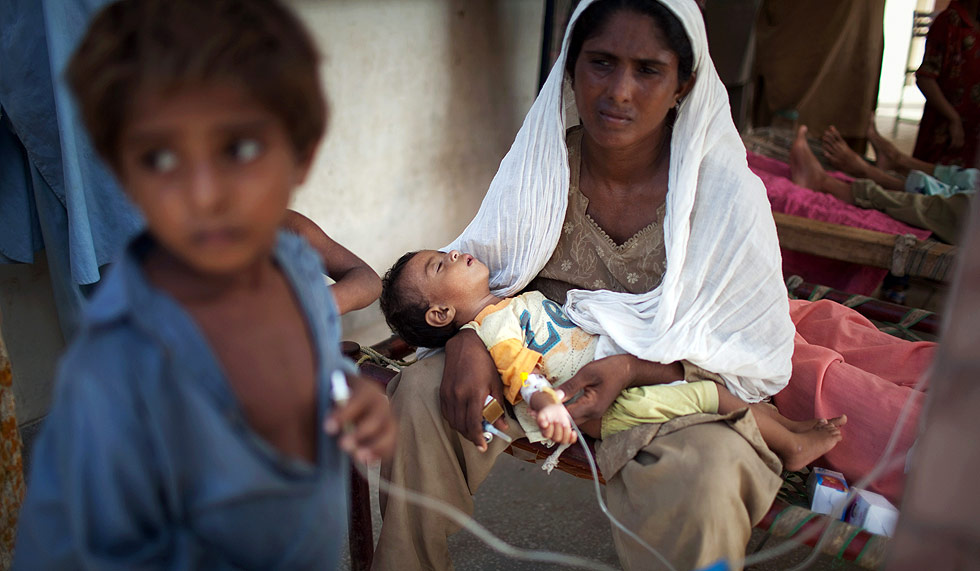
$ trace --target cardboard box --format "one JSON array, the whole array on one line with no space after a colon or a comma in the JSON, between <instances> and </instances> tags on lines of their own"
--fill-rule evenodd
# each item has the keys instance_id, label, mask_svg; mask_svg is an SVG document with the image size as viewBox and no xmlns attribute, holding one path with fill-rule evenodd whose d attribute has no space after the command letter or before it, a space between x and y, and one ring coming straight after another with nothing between
<instances>
[{"instance_id":1,"label":"cardboard box","mask_svg":"<svg viewBox=\"0 0 980 571\"><path fill-rule=\"evenodd\" d=\"M807 490L811 503L811 511L822 514L831 514L835 508L842 507L847 495L849 488L843 475L838 472L823 468L814 467L809 475L807 483ZM841 509L840 519L844 520L845 515Z\"/></svg>"},{"instance_id":2,"label":"cardboard box","mask_svg":"<svg viewBox=\"0 0 980 571\"><path fill-rule=\"evenodd\" d=\"M847 522L861 527L874 534L892 536L900 512L884 497L879 494L865 490L858 490L855 500L849 511Z\"/></svg>"}]
</instances>

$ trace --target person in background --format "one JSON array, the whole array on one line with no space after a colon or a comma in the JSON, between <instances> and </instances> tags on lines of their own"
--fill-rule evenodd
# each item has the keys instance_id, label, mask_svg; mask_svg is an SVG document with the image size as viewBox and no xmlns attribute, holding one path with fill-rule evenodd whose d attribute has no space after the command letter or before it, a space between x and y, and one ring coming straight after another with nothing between
<instances>
[{"instance_id":1,"label":"person in background","mask_svg":"<svg viewBox=\"0 0 980 571\"><path fill-rule=\"evenodd\" d=\"M912 156L925 162L966 167L980 167L977 160L980 149L980 21L980 0L953 0L946 9L936 17L928 33L922 62L916 73L916 83L926 100Z\"/></svg>"},{"instance_id":2,"label":"person in background","mask_svg":"<svg viewBox=\"0 0 980 571\"><path fill-rule=\"evenodd\" d=\"M821 165L806 142L807 126L800 126L790 150L790 169L792 182L806 188L829 194L848 204L853 204L863 208L879 210L904 223L931 231L939 240L955 245L968 216L971 202L976 191L953 192L949 190L964 185L976 184L976 170L920 164L917 160L896 159L896 164L914 164L944 176L944 180L928 181L934 177L913 169L904 183L893 175L867 163L852 151L844 151L846 144L837 141L832 131L824 136L825 153L831 161L835 161L852 174L864 174L869 178L857 178L849 183L830 175ZM891 186L911 184L914 191L918 186L936 188L940 194L922 194L905 190L891 190L879 183Z\"/></svg>"}]
</instances>

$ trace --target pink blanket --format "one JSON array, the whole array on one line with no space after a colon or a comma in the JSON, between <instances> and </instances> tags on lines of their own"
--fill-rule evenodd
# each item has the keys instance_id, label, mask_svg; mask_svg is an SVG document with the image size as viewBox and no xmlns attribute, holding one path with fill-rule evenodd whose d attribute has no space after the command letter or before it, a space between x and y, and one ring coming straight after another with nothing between
<instances>
[{"instance_id":1,"label":"pink blanket","mask_svg":"<svg viewBox=\"0 0 980 571\"><path fill-rule=\"evenodd\" d=\"M790 180L789 166L784 162L748 152L748 162L750 169L761 178L766 188L773 211L860 228L893 234L912 234L921 239L928 237L931 232L909 226L893 219L880 211L863 209L853 205L846 204L829 195L798 186ZM809 282L821 284L852 293L871 295L887 274L887 270L874 268L791 251L782 249L784 275L799 275ZM850 183L850 178L840 173L832 174Z\"/></svg>"}]
</instances>

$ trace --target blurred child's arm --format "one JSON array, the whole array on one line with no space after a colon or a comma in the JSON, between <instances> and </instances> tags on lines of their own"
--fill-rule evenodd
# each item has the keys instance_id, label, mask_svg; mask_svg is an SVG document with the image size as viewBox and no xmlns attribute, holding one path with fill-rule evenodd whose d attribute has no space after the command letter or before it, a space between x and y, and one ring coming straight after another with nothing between
<instances>
[{"instance_id":1,"label":"blurred child's arm","mask_svg":"<svg viewBox=\"0 0 980 571\"><path fill-rule=\"evenodd\" d=\"M396 422L390 408L388 398L377 383L365 377L348 375L347 380L350 386L350 397L346 404L337 407L327 419L325 426L328 434L339 435L342 427L350 427L340 437L340 447L358 461L366 463L390 458L394 449L396 430Z\"/></svg>"},{"instance_id":2,"label":"blurred child's arm","mask_svg":"<svg viewBox=\"0 0 980 571\"><path fill-rule=\"evenodd\" d=\"M341 314L368 306L381 295L381 280L377 273L361 259L326 235L316 223L298 212L288 210L282 227L306 239L321 257L328 275L335 281L331 290Z\"/></svg>"}]
</instances>

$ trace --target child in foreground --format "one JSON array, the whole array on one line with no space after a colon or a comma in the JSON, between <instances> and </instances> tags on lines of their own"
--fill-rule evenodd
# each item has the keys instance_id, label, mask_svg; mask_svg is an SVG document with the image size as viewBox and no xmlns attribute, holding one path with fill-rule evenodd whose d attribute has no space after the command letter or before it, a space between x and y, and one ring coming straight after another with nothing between
<instances>
[{"instance_id":1,"label":"child in foreground","mask_svg":"<svg viewBox=\"0 0 980 571\"><path fill-rule=\"evenodd\" d=\"M107 6L94 20L68 67L68 77L93 141L147 221L147 231L130 243L86 308L82 329L59 365L55 400L36 447L18 534L15 567L23 569L134 568L215 569L238 568L334 569L347 528L346 452L363 462L391 454L395 426L384 395L372 382L360 379L339 351L338 302L349 308L365 303L363 288L377 280L361 270L357 258L286 211L292 192L304 180L325 127L326 109L319 81L315 46L296 18L276 2L265 0L126 0ZM330 379L340 372L352 383L347 404L332 401ZM323 263L342 274L334 289L347 292L335 302L323 279ZM321 239L319 257L302 238L280 230L283 226Z\"/></svg>"},{"instance_id":2,"label":"child in foreground","mask_svg":"<svg viewBox=\"0 0 980 571\"><path fill-rule=\"evenodd\" d=\"M562 404L570 396L554 390L594 358L597 338L571 323L559 305L533 290L505 300L490 293L488 268L473 256L456 251L444 252L426 250L404 254L382 279L381 308L391 329L408 343L420 347L442 347L461 327L474 329L487 347L503 380L505 396L514 406L519 421L532 442L548 440L567 445L577 438L569 415ZM779 414L774 407L763 403L747 404L730 393L725 387L711 381L683 382L625 389L600 420L580 424L582 432L599 439L644 423L661 423L679 416L701 412L727 414L747 407L752 410L761 434L768 446L782 458L786 470L799 470L832 449L842 437L840 427L847 421L844 416L829 420L792 421ZM526 382L537 373L549 381ZM526 401L527 414L519 403Z\"/></svg>"}]
</instances>

